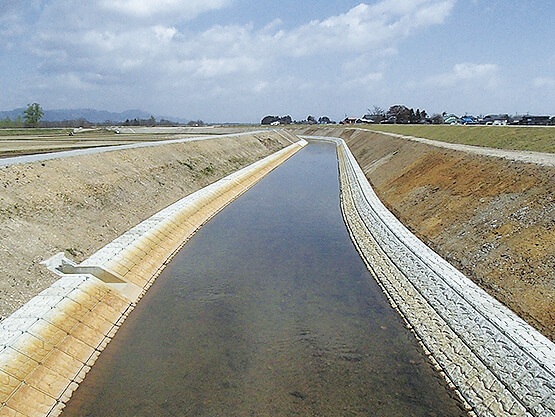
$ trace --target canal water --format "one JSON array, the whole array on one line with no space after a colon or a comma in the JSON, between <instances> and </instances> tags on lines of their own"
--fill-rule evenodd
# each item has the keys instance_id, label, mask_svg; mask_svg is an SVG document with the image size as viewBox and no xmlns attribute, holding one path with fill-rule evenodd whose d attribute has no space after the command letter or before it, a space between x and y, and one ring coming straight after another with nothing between
<instances>
[{"instance_id":1,"label":"canal water","mask_svg":"<svg viewBox=\"0 0 555 417\"><path fill-rule=\"evenodd\" d=\"M163 272L108 346L68 404L63 416L356 416L466 416L461 405L430 364L412 335L406 328L366 269L350 239L340 212L337 158L334 144L314 141L277 169L206 224L184 247Z\"/></svg>"}]
</instances>

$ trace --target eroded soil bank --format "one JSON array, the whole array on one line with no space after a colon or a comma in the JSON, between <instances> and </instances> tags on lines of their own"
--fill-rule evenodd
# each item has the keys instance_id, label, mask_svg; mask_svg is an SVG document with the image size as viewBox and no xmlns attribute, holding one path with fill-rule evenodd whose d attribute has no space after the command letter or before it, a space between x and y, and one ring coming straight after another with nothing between
<instances>
[{"instance_id":1,"label":"eroded soil bank","mask_svg":"<svg viewBox=\"0 0 555 417\"><path fill-rule=\"evenodd\" d=\"M134 149L10 166L0 168L0 318L6 317L43 289L58 278L38 263L63 250L78 263L141 221L181 198L290 144L286 139L274 133L252 134L146 148Z\"/></svg>"},{"instance_id":2,"label":"eroded soil bank","mask_svg":"<svg viewBox=\"0 0 555 417\"><path fill-rule=\"evenodd\" d=\"M313 129L302 133L340 136L345 140L380 198L399 220L443 257L496 298L530 323L551 340L555 339L555 186L555 169L553 168L448 150L379 134L354 130L336 129L327 131Z\"/></svg>"}]
</instances>

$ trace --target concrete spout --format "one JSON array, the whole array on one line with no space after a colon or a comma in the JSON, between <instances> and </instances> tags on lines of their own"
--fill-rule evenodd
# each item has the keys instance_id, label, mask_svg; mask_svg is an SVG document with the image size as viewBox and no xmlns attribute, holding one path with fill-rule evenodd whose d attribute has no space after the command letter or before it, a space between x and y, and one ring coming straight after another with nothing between
<instances>
[{"instance_id":1,"label":"concrete spout","mask_svg":"<svg viewBox=\"0 0 555 417\"><path fill-rule=\"evenodd\" d=\"M70 259L66 257L64 252L60 252L41 263L49 270L61 276L70 275L91 275L97 278L109 286L117 291L132 302L138 299L143 289L133 283L127 281L117 273L109 269L105 266L93 265L83 265L77 264Z\"/></svg>"}]
</instances>

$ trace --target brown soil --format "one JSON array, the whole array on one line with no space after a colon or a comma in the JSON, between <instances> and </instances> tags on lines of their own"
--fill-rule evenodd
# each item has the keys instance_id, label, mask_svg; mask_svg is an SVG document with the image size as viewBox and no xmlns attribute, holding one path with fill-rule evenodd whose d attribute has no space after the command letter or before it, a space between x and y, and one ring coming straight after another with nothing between
<instances>
[{"instance_id":1,"label":"brown soil","mask_svg":"<svg viewBox=\"0 0 555 417\"><path fill-rule=\"evenodd\" d=\"M177 200L289 144L286 140L274 133L255 134L120 151L2 167L0 173L0 319L7 316L58 278L39 263L60 251L65 251L68 256L79 262L85 259L100 248L138 223Z\"/></svg>"},{"instance_id":2,"label":"brown soil","mask_svg":"<svg viewBox=\"0 0 555 417\"><path fill-rule=\"evenodd\" d=\"M473 155L464 152L448 150L373 133L343 130L339 133L346 141L378 195L393 213L422 240L497 299L510 308L549 338L555 340L555 168L510 161L504 159Z\"/></svg>"}]
</instances>

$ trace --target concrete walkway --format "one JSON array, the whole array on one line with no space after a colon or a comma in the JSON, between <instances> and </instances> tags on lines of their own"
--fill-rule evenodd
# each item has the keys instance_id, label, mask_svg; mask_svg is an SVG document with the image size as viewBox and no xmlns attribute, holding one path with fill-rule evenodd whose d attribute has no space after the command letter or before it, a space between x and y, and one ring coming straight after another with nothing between
<instances>
[{"instance_id":1,"label":"concrete walkway","mask_svg":"<svg viewBox=\"0 0 555 417\"><path fill-rule=\"evenodd\" d=\"M237 136L265 132L267 131L250 131L246 132L221 135L210 135L180 138L168 140L146 142L130 144L109 146L104 146L91 148L45 153L41 154L25 155L0 159L0 167L18 164L55 159L82 155L86 155L118 150L158 146L171 144L214 139L224 136Z\"/></svg>"},{"instance_id":2,"label":"concrete walkway","mask_svg":"<svg viewBox=\"0 0 555 417\"><path fill-rule=\"evenodd\" d=\"M484 156L497 157L520 162L531 163L551 167L555 167L555 154L529 151L506 150L493 148L459 144L444 142L422 138L397 134L375 130L356 128L352 129L376 133L409 140L443 148L471 153Z\"/></svg>"}]
</instances>

